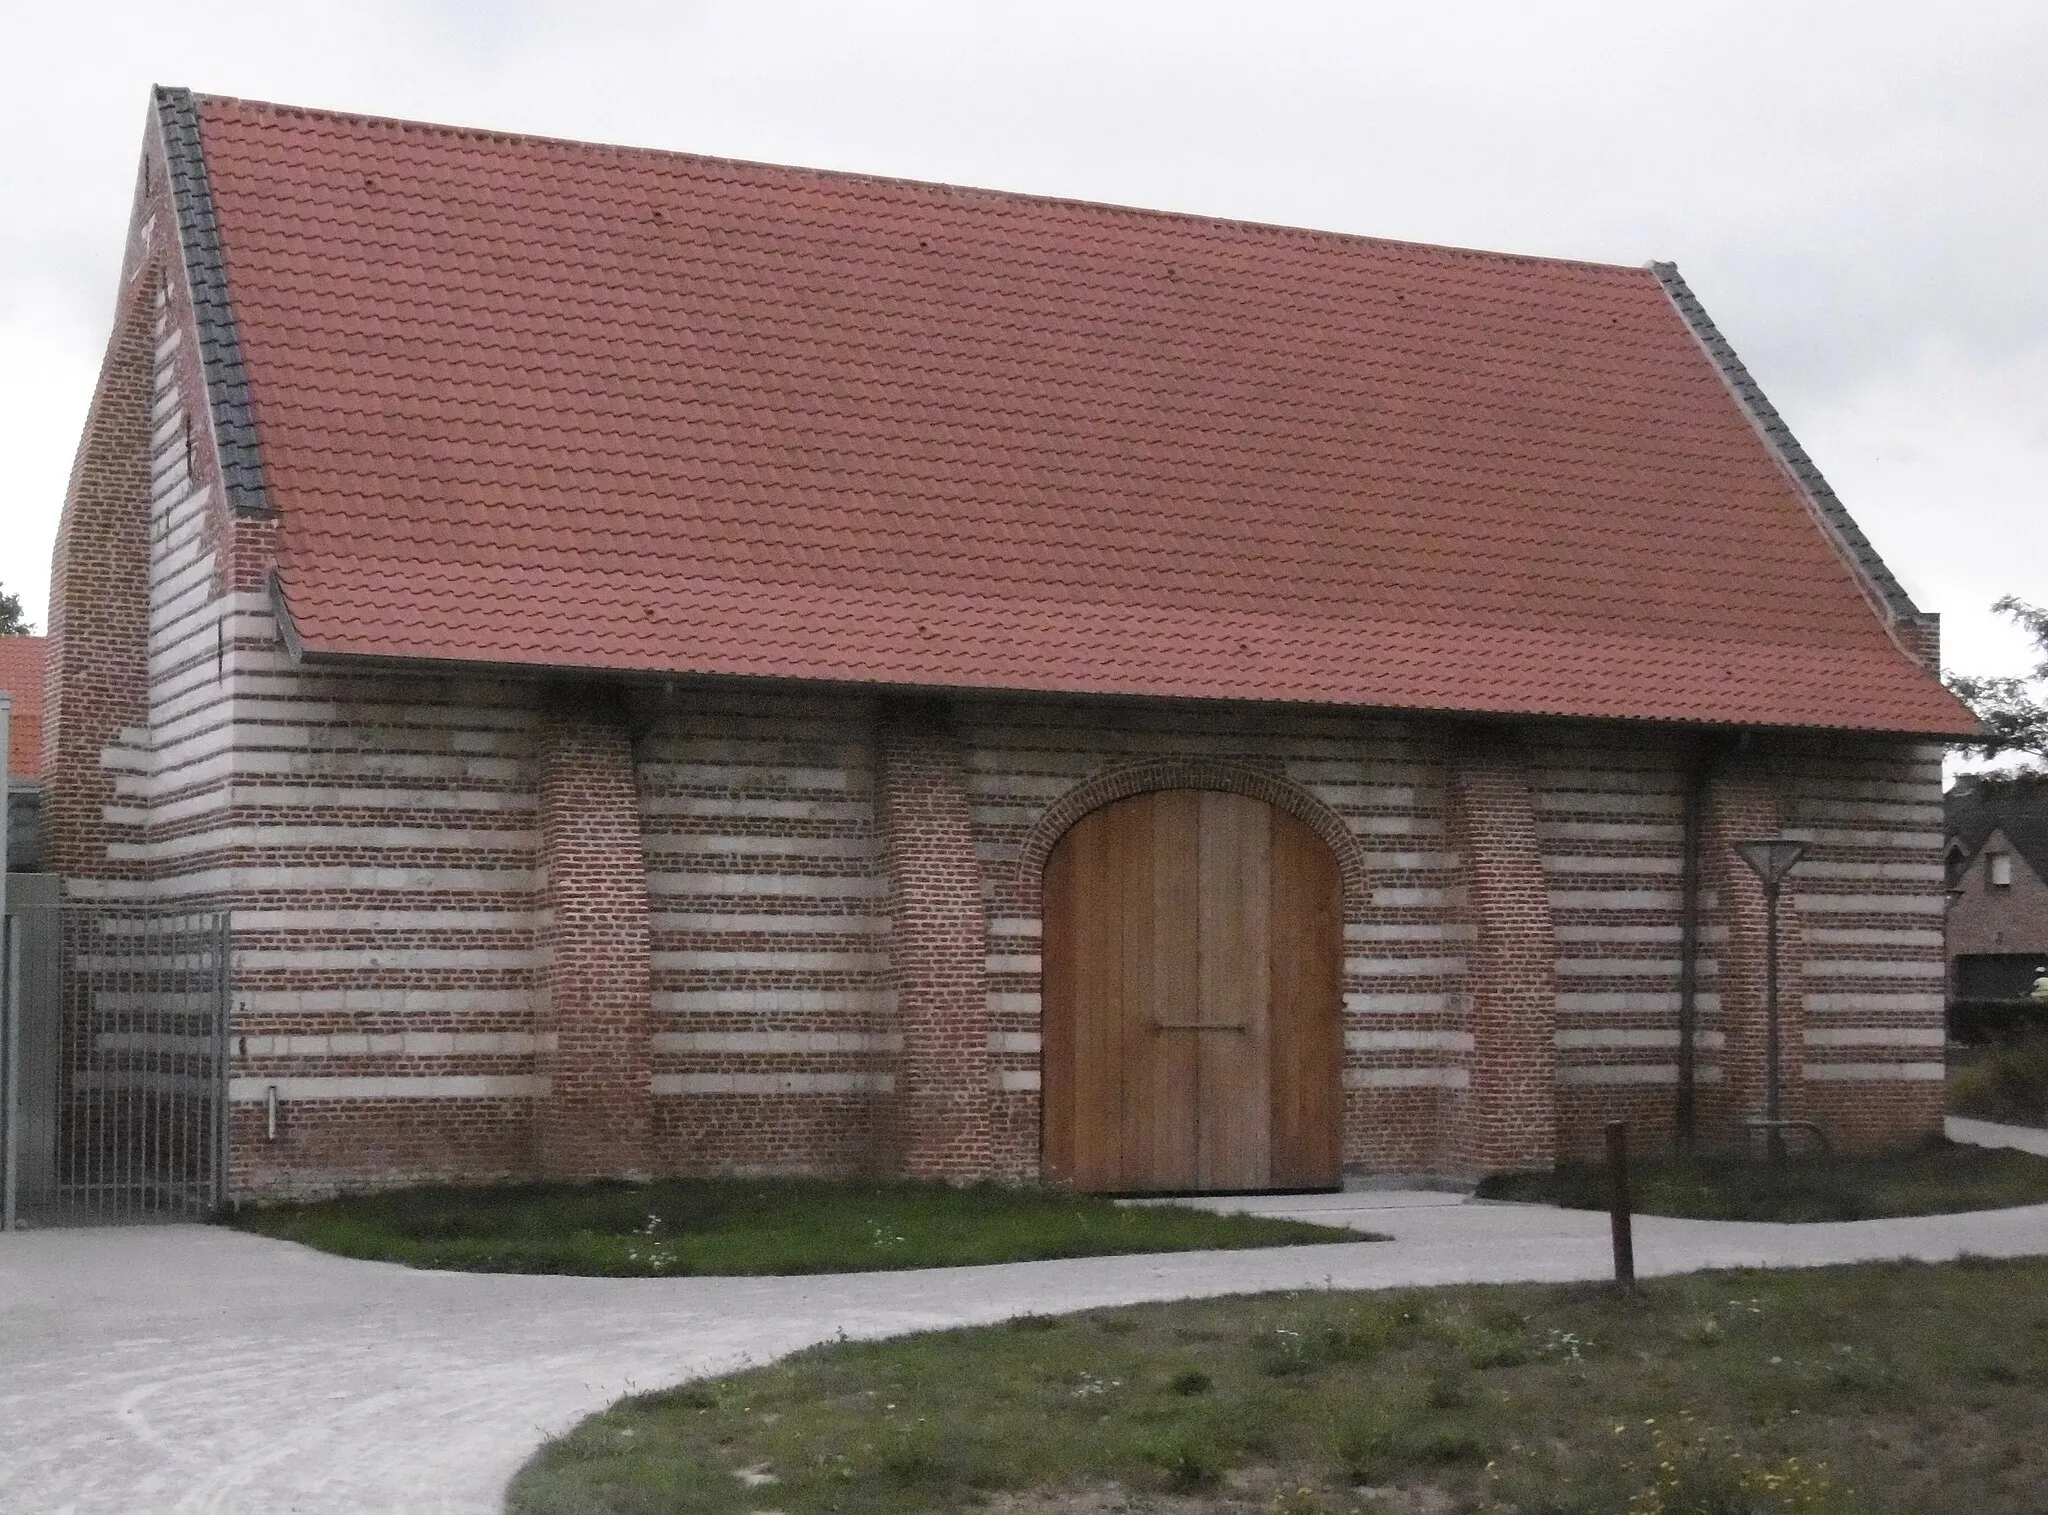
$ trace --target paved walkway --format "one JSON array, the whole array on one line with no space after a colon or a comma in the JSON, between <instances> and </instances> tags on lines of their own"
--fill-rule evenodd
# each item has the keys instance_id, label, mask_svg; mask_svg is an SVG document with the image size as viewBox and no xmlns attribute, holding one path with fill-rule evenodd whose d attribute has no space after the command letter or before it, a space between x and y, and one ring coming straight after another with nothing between
<instances>
[{"instance_id":1,"label":"paved walkway","mask_svg":"<svg viewBox=\"0 0 2048 1515\"><path fill-rule=\"evenodd\" d=\"M2005 1125L1950 1116L1946 1122L1947 1134L1952 1140L1987 1147L2009 1147L2048 1157L2048 1129Z\"/></svg>"},{"instance_id":2,"label":"paved walkway","mask_svg":"<svg viewBox=\"0 0 2048 1515\"><path fill-rule=\"evenodd\" d=\"M1100 1305L1271 1289L1604 1278L1610 1266L1604 1215L1462 1201L1457 1195L1384 1191L1234 1202L1240 1208L1307 1216L1393 1235L1393 1242L1073 1261L800 1279L610 1280L431 1273L343 1259L206 1226L0 1235L0 1510L52 1515L496 1515L506 1479L540 1441L624 1393L771 1357L838 1335L874 1336ZM1638 1218L1638 1265L1645 1274L1747 1265L1802 1266L1865 1260L2048 1253L2048 1205L1967 1215L1801 1227Z\"/></svg>"}]
</instances>

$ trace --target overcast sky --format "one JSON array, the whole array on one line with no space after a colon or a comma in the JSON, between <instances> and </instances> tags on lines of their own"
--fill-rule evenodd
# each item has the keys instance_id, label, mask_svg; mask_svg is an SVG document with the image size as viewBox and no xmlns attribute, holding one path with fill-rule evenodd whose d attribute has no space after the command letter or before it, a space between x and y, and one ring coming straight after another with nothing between
<instances>
[{"instance_id":1,"label":"overcast sky","mask_svg":"<svg viewBox=\"0 0 2048 1515\"><path fill-rule=\"evenodd\" d=\"M0 514L0 582L44 618L49 548L72 455L104 344L150 83L298 104L1031 191L1453 244L1626 263L1674 259L1914 597L1944 614L1948 664L1981 672L2020 672L2026 644L1987 608L2002 592L2048 600L2048 5L2012 3L1455 3L1029 3L499 3L35 4L0 0L17 145L0 162L0 406L8 494Z\"/></svg>"}]
</instances>

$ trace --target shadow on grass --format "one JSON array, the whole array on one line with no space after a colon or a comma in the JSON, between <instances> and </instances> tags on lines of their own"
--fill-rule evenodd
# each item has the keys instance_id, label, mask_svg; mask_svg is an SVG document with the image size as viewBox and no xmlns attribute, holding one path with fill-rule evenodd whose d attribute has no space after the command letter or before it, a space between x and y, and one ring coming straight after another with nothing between
<instances>
[{"instance_id":1,"label":"shadow on grass","mask_svg":"<svg viewBox=\"0 0 2048 1515\"><path fill-rule=\"evenodd\" d=\"M2048 1159L2012 1150L1980 1148L1941 1141L1908 1152L1870 1156L1796 1155L1778 1164L1739 1158L1646 1157L1630 1167L1634 1206L1637 1213L1690 1218L1787 1222L1825 1222L1964 1212L2048 1202ZM1503 1175L1485 1179L1477 1190L1479 1198L1542 1203L1577 1209L1606 1209L1608 1202L1607 1175L1602 1165L1568 1165L1553 1172Z\"/></svg>"},{"instance_id":2,"label":"shadow on grass","mask_svg":"<svg viewBox=\"0 0 2048 1515\"><path fill-rule=\"evenodd\" d=\"M222 1218L225 1224L345 1256L450 1270L619 1276L763 1275L885 1270L1183 1250L1232 1249L1372 1240L1361 1233L1286 1220L1220 1215L1170 1206L1121 1206L1106 1198L1041 1189L813 1180L671 1179L642 1184L532 1185L489 1188L428 1187L319 1202L247 1208Z\"/></svg>"}]
</instances>

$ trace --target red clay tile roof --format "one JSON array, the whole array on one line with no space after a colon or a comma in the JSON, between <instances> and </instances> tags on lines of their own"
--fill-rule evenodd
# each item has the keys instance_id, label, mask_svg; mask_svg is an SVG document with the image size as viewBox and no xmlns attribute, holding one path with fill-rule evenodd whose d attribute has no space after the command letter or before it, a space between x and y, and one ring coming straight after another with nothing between
<instances>
[{"instance_id":1,"label":"red clay tile roof","mask_svg":"<svg viewBox=\"0 0 2048 1515\"><path fill-rule=\"evenodd\" d=\"M280 583L307 654L470 660L500 664L1944 733L1975 730L1963 709L1897 647L1652 273L951 188L200 99L200 134L280 540Z\"/></svg>"},{"instance_id":2,"label":"red clay tile roof","mask_svg":"<svg viewBox=\"0 0 2048 1515\"><path fill-rule=\"evenodd\" d=\"M44 638L39 636L0 636L0 690L11 696L11 722L7 772L11 778L39 778L41 771L41 717L44 689Z\"/></svg>"}]
</instances>

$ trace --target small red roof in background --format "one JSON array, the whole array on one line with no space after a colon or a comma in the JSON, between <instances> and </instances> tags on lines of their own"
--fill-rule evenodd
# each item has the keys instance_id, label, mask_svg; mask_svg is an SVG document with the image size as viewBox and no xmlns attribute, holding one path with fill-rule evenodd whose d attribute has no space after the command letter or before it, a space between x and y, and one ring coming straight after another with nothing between
<instances>
[{"instance_id":1,"label":"small red roof in background","mask_svg":"<svg viewBox=\"0 0 2048 1515\"><path fill-rule=\"evenodd\" d=\"M41 774L41 719L44 691L44 638L39 636L0 636L0 690L11 697L11 722L7 772L11 778L35 778Z\"/></svg>"},{"instance_id":2,"label":"small red roof in background","mask_svg":"<svg viewBox=\"0 0 2048 1515\"><path fill-rule=\"evenodd\" d=\"M686 156L503 136L201 98L202 140L272 499L280 513L279 578L308 652L580 668L1964 734L1976 728L1960 705L1897 648L1652 273Z\"/></svg>"}]
</instances>

